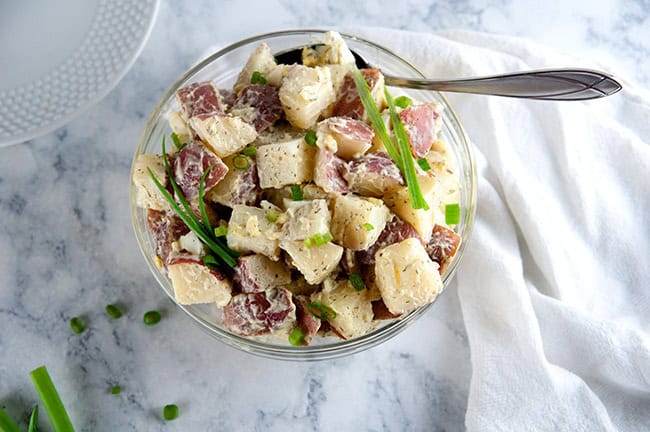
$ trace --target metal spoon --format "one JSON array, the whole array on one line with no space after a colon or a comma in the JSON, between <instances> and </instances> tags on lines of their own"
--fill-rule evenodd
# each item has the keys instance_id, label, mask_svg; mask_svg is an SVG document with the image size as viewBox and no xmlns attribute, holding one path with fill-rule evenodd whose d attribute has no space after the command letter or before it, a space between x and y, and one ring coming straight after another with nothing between
<instances>
[{"instance_id":1,"label":"metal spoon","mask_svg":"<svg viewBox=\"0 0 650 432\"><path fill-rule=\"evenodd\" d=\"M587 69L549 69L520 72L491 76L449 80L435 80L397 77L384 74L386 85L425 90L431 90L501 96L558 101L594 99L612 95L622 89L621 84L610 75L599 71ZM278 63L286 64L301 63L303 46L275 54L275 58ZM357 53L352 51L356 61L357 67L361 69L373 67Z\"/></svg>"}]
</instances>

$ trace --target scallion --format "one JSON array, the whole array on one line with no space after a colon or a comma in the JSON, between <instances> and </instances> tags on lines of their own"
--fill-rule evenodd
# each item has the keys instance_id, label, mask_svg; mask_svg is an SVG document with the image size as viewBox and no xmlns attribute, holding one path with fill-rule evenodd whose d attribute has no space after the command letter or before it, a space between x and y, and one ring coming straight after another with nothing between
<instances>
[{"instance_id":1,"label":"scallion","mask_svg":"<svg viewBox=\"0 0 650 432\"><path fill-rule=\"evenodd\" d=\"M251 76L251 81L250 79L251 84L266 84L267 82L266 78L265 77L262 73L258 71L254 71Z\"/></svg>"},{"instance_id":2,"label":"scallion","mask_svg":"<svg viewBox=\"0 0 650 432\"><path fill-rule=\"evenodd\" d=\"M201 177L199 183L199 189L198 193L199 207L203 222L204 227L206 228L208 232L211 231L211 225L207 213L204 200L205 183L208 175L214 166L215 165L210 165L205 171Z\"/></svg>"},{"instance_id":3,"label":"scallion","mask_svg":"<svg viewBox=\"0 0 650 432\"><path fill-rule=\"evenodd\" d=\"M403 95L398 97L394 101L396 106L401 108L404 109L411 105L413 101L408 97Z\"/></svg>"},{"instance_id":4,"label":"scallion","mask_svg":"<svg viewBox=\"0 0 650 432\"><path fill-rule=\"evenodd\" d=\"M38 432L38 405L34 406L34 407L30 416L28 427L28 432Z\"/></svg>"},{"instance_id":5,"label":"scallion","mask_svg":"<svg viewBox=\"0 0 650 432\"><path fill-rule=\"evenodd\" d=\"M290 334L288 339L291 345L294 346L302 346L306 345L305 336L305 335L303 331L300 327L295 327L291 333Z\"/></svg>"},{"instance_id":6,"label":"scallion","mask_svg":"<svg viewBox=\"0 0 650 432\"><path fill-rule=\"evenodd\" d=\"M209 254L206 254L202 259L203 264L207 267L212 270L219 270L220 267L218 262L214 256Z\"/></svg>"},{"instance_id":7,"label":"scallion","mask_svg":"<svg viewBox=\"0 0 650 432\"><path fill-rule=\"evenodd\" d=\"M221 225L215 228L214 229L214 233L215 237L225 237L228 233L228 229L227 225Z\"/></svg>"},{"instance_id":8,"label":"scallion","mask_svg":"<svg viewBox=\"0 0 650 432\"><path fill-rule=\"evenodd\" d=\"M233 156L232 163L234 168L238 170L243 170L241 171L248 169L250 166L250 161L247 156L246 156L242 154L239 154L234 157Z\"/></svg>"},{"instance_id":9,"label":"scallion","mask_svg":"<svg viewBox=\"0 0 650 432\"><path fill-rule=\"evenodd\" d=\"M250 146L245 147L242 152L245 155L250 157L256 155L256 147L252 145L248 145Z\"/></svg>"},{"instance_id":10,"label":"scallion","mask_svg":"<svg viewBox=\"0 0 650 432\"><path fill-rule=\"evenodd\" d=\"M173 420L177 418L179 414L179 409L177 405L173 404L169 404L163 407L163 416L165 420L169 421Z\"/></svg>"},{"instance_id":11,"label":"scallion","mask_svg":"<svg viewBox=\"0 0 650 432\"><path fill-rule=\"evenodd\" d=\"M319 302L314 301L309 303L307 308L310 313L317 318L323 320L328 320L336 318L337 314L332 308Z\"/></svg>"},{"instance_id":12,"label":"scallion","mask_svg":"<svg viewBox=\"0 0 650 432\"><path fill-rule=\"evenodd\" d=\"M161 320L161 313L155 310L151 310L146 312L143 317L143 321L145 325L151 326L156 324L160 322Z\"/></svg>"},{"instance_id":13,"label":"scallion","mask_svg":"<svg viewBox=\"0 0 650 432\"><path fill-rule=\"evenodd\" d=\"M417 162L420 168L424 171L428 171L432 168L431 167L427 159L426 158L422 158L417 161Z\"/></svg>"},{"instance_id":14,"label":"scallion","mask_svg":"<svg viewBox=\"0 0 650 432\"><path fill-rule=\"evenodd\" d=\"M85 329L86 328L85 323L83 319L79 317L74 317L70 319L69 323L70 327L74 333L79 334L81 334Z\"/></svg>"},{"instance_id":15,"label":"scallion","mask_svg":"<svg viewBox=\"0 0 650 432\"><path fill-rule=\"evenodd\" d=\"M310 248L314 245L313 238L311 237L307 237L309 238L304 239L303 243L305 247Z\"/></svg>"},{"instance_id":16,"label":"scallion","mask_svg":"<svg viewBox=\"0 0 650 432\"><path fill-rule=\"evenodd\" d=\"M354 289L358 291L362 291L365 287L365 283L363 279L360 275L356 274L352 273L354 274L350 274L348 278L350 282Z\"/></svg>"},{"instance_id":17,"label":"scallion","mask_svg":"<svg viewBox=\"0 0 650 432\"><path fill-rule=\"evenodd\" d=\"M112 395L117 395L121 393L121 387L117 385L116 386L112 386L110 391Z\"/></svg>"},{"instance_id":18,"label":"scallion","mask_svg":"<svg viewBox=\"0 0 650 432\"><path fill-rule=\"evenodd\" d=\"M18 427L14 421L0 408L0 431L5 432L22 432Z\"/></svg>"},{"instance_id":19,"label":"scallion","mask_svg":"<svg viewBox=\"0 0 650 432\"><path fill-rule=\"evenodd\" d=\"M314 242L317 246L321 246L325 244L330 242L333 238L332 234L329 232L327 232L323 234L318 234L314 235Z\"/></svg>"},{"instance_id":20,"label":"scallion","mask_svg":"<svg viewBox=\"0 0 650 432\"><path fill-rule=\"evenodd\" d=\"M112 318L114 319L118 319L122 317L122 312L118 306L114 304L110 304L105 307L105 308L106 313Z\"/></svg>"},{"instance_id":21,"label":"scallion","mask_svg":"<svg viewBox=\"0 0 650 432\"><path fill-rule=\"evenodd\" d=\"M315 147L317 142L317 136L315 131L313 130L308 130L304 138L304 141L309 145Z\"/></svg>"},{"instance_id":22,"label":"scallion","mask_svg":"<svg viewBox=\"0 0 650 432\"><path fill-rule=\"evenodd\" d=\"M178 151L182 150L187 144L188 143L182 143L180 139L176 133L172 131L171 136L172 140Z\"/></svg>"},{"instance_id":23,"label":"scallion","mask_svg":"<svg viewBox=\"0 0 650 432\"><path fill-rule=\"evenodd\" d=\"M56 389L44 365L30 372L30 376L48 415L52 426L55 432L74 432L74 428Z\"/></svg>"},{"instance_id":24,"label":"scallion","mask_svg":"<svg viewBox=\"0 0 650 432\"><path fill-rule=\"evenodd\" d=\"M374 227L372 224L368 223L365 223L361 226L367 231L371 231L375 228Z\"/></svg>"},{"instance_id":25,"label":"scallion","mask_svg":"<svg viewBox=\"0 0 650 432\"><path fill-rule=\"evenodd\" d=\"M451 204L445 204L445 223L448 225L454 225L459 223L460 219L460 207L458 203Z\"/></svg>"},{"instance_id":26,"label":"scallion","mask_svg":"<svg viewBox=\"0 0 650 432\"><path fill-rule=\"evenodd\" d=\"M278 216L273 210L269 210L266 214L266 218L268 222L273 223L274 223L278 220Z\"/></svg>"},{"instance_id":27,"label":"scallion","mask_svg":"<svg viewBox=\"0 0 650 432\"><path fill-rule=\"evenodd\" d=\"M302 189L299 187L301 186L291 186L291 192L293 201L301 201L303 200L303 196Z\"/></svg>"}]
</instances>

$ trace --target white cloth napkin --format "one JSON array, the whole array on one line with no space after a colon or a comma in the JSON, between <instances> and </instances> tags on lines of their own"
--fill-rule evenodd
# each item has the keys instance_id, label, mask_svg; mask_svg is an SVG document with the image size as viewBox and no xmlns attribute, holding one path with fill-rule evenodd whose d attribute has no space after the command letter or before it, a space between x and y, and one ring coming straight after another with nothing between
<instances>
[{"instance_id":1,"label":"white cloth napkin","mask_svg":"<svg viewBox=\"0 0 650 432\"><path fill-rule=\"evenodd\" d=\"M474 231L457 276L459 297L471 351L472 375L466 419L468 431L633 431L650 430L650 156L650 95L625 81L623 92L609 98L586 102L544 102L471 95L448 94L476 148L479 176L478 210ZM567 58L526 40L468 32L418 33L368 28L352 32L384 45L405 56L430 77L458 77L554 67L584 67L613 68L590 61Z\"/></svg>"}]
</instances>

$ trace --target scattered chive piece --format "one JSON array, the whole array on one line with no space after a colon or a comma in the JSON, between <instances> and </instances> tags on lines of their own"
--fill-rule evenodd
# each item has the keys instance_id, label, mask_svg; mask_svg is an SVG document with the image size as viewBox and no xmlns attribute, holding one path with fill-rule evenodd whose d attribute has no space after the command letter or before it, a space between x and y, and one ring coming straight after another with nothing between
<instances>
[{"instance_id":1,"label":"scattered chive piece","mask_svg":"<svg viewBox=\"0 0 650 432\"><path fill-rule=\"evenodd\" d=\"M163 407L163 416L165 420L169 421L173 420L177 418L179 414L179 409L177 405L173 404L169 404Z\"/></svg>"},{"instance_id":2,"label":"scattered chive piece","mask_svg":"<svg viewBox=\"0 0 650 432\"><path fill-rule=\"evenodd\" d=\"M112 318L114 319L118 319L122 317L122 312L118 306L114 304L110 304L105 307L105 308L106 313Z\"/></svg>"},{"instance_id":3,"label":"scattered chive piece","mask_svg":"<svg viewBox=\"0 0 650 432\"><path fill-rule=\"evenodd\" d=\"M244 154L240 154L235 156L232 160L233 167L238 170L245 170L249 168L250 166L250 161L247 156L243 155Z\"/></svg>"},{"instance_id":4,"label":"scattered chive piece","mask_svg":"<svg viewBox=\"0 0 650 432\"><path fill-rule=\"evenodd\" d=\"M69 324L73 332L77 334L81 334L85 329L85 323L82 318L78 317L74 317L70 319Z\"/></svg>"},{"instance_id":5,"label":"scattered chive piece","mask_svg":"<svg viewBox=\"0 0 650 432\"><path fill-rule=\"evenodd\" d=\"M370 231L374 229L374 226L372 224L368 223L365 223L361 226L364 226L362 227L368 231Z\"/></svg>"},{"instance_id":6,"label":"scattered chive piece","mask_svg":"<svg viewBox=\"0 0 650 432\"><path fill-rule=\"evenodd\" d=\"M212 255L208 254L204 256L202 260L204 265L210 269L215 270L219 270L220 268L219 264L215 257Z\"/></svg>"},{"instance_id":7,"label":"scattered chive piece","mask_svg":"<svg viewBox=\"0 0 650 432\"><path fill-rule=\"evenodd\" d=\"M454 225L459 223L460 219L460 207L458 203L448 204L445 207L445 223L449 225Z\"/></svg>"},{"instance_id":8,"label":"scattered chive piece","mask_svg":"<svg viewBox=\"0 0 650 432\"><path fill-rule=\"evenodd\" d=\"M290 334L288 339L291 345L294 346L302 346L306 345L305 337L304 333L300 327L295 327L291 333Z\"/></svg>"},{"instance_id":9,"label":"scattered chive piece","mask_svg":"<svg viewBox=\"0 0 650 432\"><path fill-rule=\"evenodd\" d=\"M428 210L429 206L423 196L415 168L415 164L413 156L411 152L409 143L404 126L399 116L396 111L394 103L390 94L385 87L384 92L390 113L390 116L402 163L403 172L409 193L412 208Z\"/></svg>"},{"instance_id":10,"label":"scattered chive piece","mask_svg":"<svg viewBox=\"0 0 650 432\"><path fill-rule=\"evenodd\" d=\"M365 283L361 276L357 274L350 274L348 278L350 282L354 289L358 291L362 291L365 287Z\"/></svg>"},{"instance_id":11,"label":"scattered chive piece","mask_svg":"<svg viewBox=\"0 0 650 432\"><path fill-rule=\"evenodd\" d=\"M307 308L310 313L317 318L323 320L328 320L333 319L338 315L333 309L328 306L318 302L313 302L309 303Z\"/></svg>"},{"instance_id":12,"label":"scattered chive piece","mask_svg":"<svg viewBox=\"0 0 650 432\"><path fill-rule=\"evenodd\" d=\"M250 82L252 83L250 84L265 84L268 82L267 81L265 77L262 73L258 71L254 71L252 74Z\"/></svg>"},{"instance_id":13,"label":"scattered chive piece","mask_svg":"<svg viewBox=\"0 0 650 432\"><path fill-rule=\"evenodd\" d=\"M70 420L63 404L45 366L42 366L29 373L33 383L49 417L51 425L55 432L74 432L74 428Z\"/></svg>"},{"instance_id":14,"label":"scattered chive piece","mask_svg":"<svg viewBox=\"0 0 650 432\"><path fill-rule=\"evenodd\" d=\"M38 405L36 405L33 409L33 410L30 416L28 428L28 432L38 432Z\"/></svg>"},{"instance_id":15,"label":"scattered chive piece","mask_svg":"<svg viewBox=\"0 0 650 432\"><path fill-rule=\"evenodd\" d=\"M111 387L111 394L113 395L117 395L121 393L121 387L116 385L116 386Z\"/></svg>"},{"instance_id":16,"label":"scattered chive piece","mask_svg":"<svg viewBox=\"0 0 650 432\"><path fill-rule=\"evenodd\" d=\"M0 408L0 431L5 432L22 432L9 416Z\"/></svg>"},{"instance_id":17,"label":"scattered chive piece","mask_svg":"<svg viewBox=\"0 0 650 432\"><path fill-rule=\"evenodd\" d=\"M214 229L214 233L215 237L223 237L227 235L228 231L228 227L225 225L221 225L215 228Z\"/></svg>"},{"instance_id":18,"label":"scattered chive piece","mask_svg":"<svg viewBox=\"0 0 650 432\"><path fill-rule=\"evenodd\" d=\"M208 232L211 230L211 225L207 214L204 200L205 182L208 175L214 166L215 165L210 165L205 171L201 177L199 184L198 199L200 212L202 217L203 223Z\"/></svg>"},{"instance_id":19,"label":"scattered chive piece","mask_svg":"<svg viewBox=\"0 0 650 432\"><path fill-rule=\"evenodd\" d=\"M175 132L172 132L171 135L172 140L178 151L182 150L187 144L181 142L179 137L178 136Z\"/></svg>"},{"instance_id":20,"label":"scattered chive piece","mask_svg":"<svg viewBox=\"0 0 650 432\"><path fill-rule=\"evenodd\" d=\"M329 232L327 232L323 234L318 234L314 235L314 242L317 246L321 246L325 244L330 242L333 238L332 234Z\"/></svg>"},{"instance_id":21,"label":"scattered chive piece","mask_svg":"<svg viewBox=\"0 0 650 432\"><path fill-rule=\"evenodd\" d=\"M311 237L307 237L303 242L303 245L304 243L305 247L310 248L312 247L314 243L313 242L313 238Z\"/></svg>"},{"instance_id":22,"label":"scattered chive piece","mask_svg":"<svg viewBox=\"0 0 650 432\"><path fill-rule=\"evenodd\" d=\"M421 169L425 171L427 171L431 169L431 167L427 159L426 158L422 158L417 161L417 162Z\"/></svg>"},{"instance_id":23,"label":"scattered chive piece","mask_svg":"<svg viewBox=\"0 0 650 432\"><path fill-rule=\"evenodd\" d=\"M309 130L306 134L304 139L307 144L314 147L316 146L317 139L316 132L313 130Z\"/></svg>"},{"instance_id":24,"label":"scattered chive piece","mask_svg":"<svg viewBox=\"0 0 650 432\"><path fill-rule=\"evenodd\" d=\"M301 189L300 186L291 186L292 199L295 201L302 201L303 199L303 194Z\"/></svg>"},{"instance_id":25,"label":"scattered chive piece","mask_svg":"<svg viewBox=\"0 0 650 432\"><path fill-rule=\"evenodd\" d=\"M271 223L273 223L277 221L278 217L278 215L272 210L270 210L266 215L266 219Z\"/></svg>"},{"instance_id":26,"label":"scattered chive piece","mask_svg":"<svg viewBox=\"0 0 650 432\"><path fill-rule=\"evenodd\" d=\"M156 310L153 310L146 312L143 317L144 324L149 325L149 326L154 325L160 322L161 318L161 314L157 311Z\"/></svg>"},{"instance_id":27,"label":"scattered chive piece","mask_svg":"<svg viewBox=\"0 0 650 432\"><path fill-rule=\"evenodd\" d=\"M256 151L257 151L255 146L250 145L246 147L245 147L243 151L241 152L245 155L250 157L256 155Z\"/></svg>"},{"instance_id":28,"label":"scattered chive piece","mask_svg":"<svg viewBox=\"0 0 650 432\"><path fill-rule=\"evenodd\" d=\"M403 95L398 97L394 101L396 106L401 108L404 109L411 105L413 101L408 97Z\"/></svg>"}]
</instances>

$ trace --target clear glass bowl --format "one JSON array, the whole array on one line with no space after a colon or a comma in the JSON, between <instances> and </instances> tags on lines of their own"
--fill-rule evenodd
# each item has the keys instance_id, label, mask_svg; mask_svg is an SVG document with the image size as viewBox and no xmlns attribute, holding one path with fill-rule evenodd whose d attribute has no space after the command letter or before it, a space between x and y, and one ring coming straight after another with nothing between
<instances>
[{"instance_id":1,"label":"clear glass bowl","mask_svg":"<svg viewBox=\"0 0 650 432\"><path fill-rule=\"evenodd\" d=\"M223 327L220 310L214 305L181 305L175 302L173 288L170 281L156 264L154 244L147 227L146 210L137 207L135 203L135 186L131 181L130 200L132 222L139 246L152 273L166 294L186 313L211 335L222 342L241 350L266 357L289 360L316 360L340 357L358 352L379 344L395 336L425 313L432 305L428 304L397 319L383 323L379 328L363 336L349 340L330 338L317 338L308 347L296 347L289 345L286 339L260 338L254 339L241 337L231 333ZM136 149L134 159L145 153L160 153L162 136L171 133L167 120L167 113L179 109L174 95L178 89L192 82L211 80L219 87L230 88L249 56L260 43L264 42L276 53L292 48L307 45L322 40L324 31L318 30L297 30L270 33L242 40L213 54L185 73L166 93L150 115ZM461 185L461 219L457 229L462 241L455 258L442 276L445 287L449 284L461 260L471 232L475 211L477 185L473 154L469 141L453 109L443 95L436 92L394 89L393 93L404 93L420 101L437 101L444 105L442 138L448 145L455 157ZM350 47L373 65L381 67L384 72L399 76L423 78L422 74L411 64L396 54L367 40L348 35L342 35Z\"/></svg>"}]
</instances>

